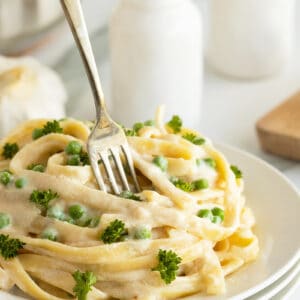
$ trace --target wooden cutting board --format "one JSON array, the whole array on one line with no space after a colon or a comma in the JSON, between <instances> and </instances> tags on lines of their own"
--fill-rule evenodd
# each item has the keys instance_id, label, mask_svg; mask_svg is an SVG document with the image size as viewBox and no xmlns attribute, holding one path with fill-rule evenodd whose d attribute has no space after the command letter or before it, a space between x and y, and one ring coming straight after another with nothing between
<instances>
[{"instance_id":1,"label":"wooden cutting board","mask_svg":"<svg viewBox=\"0 0 300 300\"><path fill-rule=\"evenodd\" d=\"M299 91L261 118L256 124L256 128L258 136L262 149L268 152L287 158L295 160L300 160L300 91Z\"/></svg>"}]
</instances>

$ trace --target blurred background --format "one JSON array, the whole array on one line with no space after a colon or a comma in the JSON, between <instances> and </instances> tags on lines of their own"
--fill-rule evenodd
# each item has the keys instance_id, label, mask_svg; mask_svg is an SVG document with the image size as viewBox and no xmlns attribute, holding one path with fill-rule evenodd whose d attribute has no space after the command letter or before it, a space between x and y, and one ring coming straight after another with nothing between
<instances>
[{"instance_id":1,"label":"blurred background","mask_svg":"<svg viewBox=\"0 0 300 300\"><path fill-rule=\"evenodd\" d=\"M275 166L300 185L300 169L297 161L300 157L300 144L298 135L299 123L285 124L292 132L293 152L288 145L280 156L262 150L260 143L265 143L257 138L256 123L276 106L298 91L300 74L300 59L298 54L300 47L300 8L294 0L194 0L153 0L83 0L82 4L107 101L113 116L128 126L135 122L153 116L157 105L165 102L167 115L175 113L183 116L185 124L195 127L214 141L233 145L259 156ZM0 62L0 71L4 74L10 67L14 69L13 78L23 78L15 68L24 64L36 71L45 83L35 96L35 105L43 107L35 114L59 117L64 114L83 119L94 119L94 109L92 97L84 69L58 0L0 0L0 51L3 56ZM13 73L9 72L4 77L0 73L0 96L2 127L6 129L8 111L17 118L18 111L5 102L7 81L11 80ZM57 82L51 81L48 72L53 76L62 79ZM32 117L33 113L31 108L22 118ZM32 56L34 61L23 60L25 56ZM51 98L46 101L47 94L51 93ZM19 97L10 92L9 97ZM293 119L297 119L294 108ZM263 130L267 122L261 124ZM54 89L61 91L53 94Z\"/></svg>"},{"instance_id":2,"label":"blurred background","mask_svg":"<svg viewBox=\"0 0 300 300\"><path fill-rule=\"evenodd\" d=\"M296 187L300 188L300 1L292 0L81 0L108 107L113 119L126 126L131 126L136 122L152 119L159 104L166 104L165 122L176 113L182 118L184 126L193 127L217 144L222 143L244 150L265 160L287 176ZM58 0L0 0L0 139L19 123L31 118L63 118L67 116L85 120L93 120L96 115L91 91L80 56ZM289 297L279 299L300 300L300 286ZM286 221L270 207L270 218L281 218L281 223ZM286 196L280 195L284 202Z\"/></svg>"}]
</instances>

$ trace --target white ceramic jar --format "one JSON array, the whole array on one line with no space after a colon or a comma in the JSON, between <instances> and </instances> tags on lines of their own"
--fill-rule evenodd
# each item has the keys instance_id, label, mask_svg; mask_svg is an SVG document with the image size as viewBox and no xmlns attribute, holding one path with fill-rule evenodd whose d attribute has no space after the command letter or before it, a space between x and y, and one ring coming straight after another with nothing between
<instances>
[{"instance_id":1,"label":"white ceramic jar","mask_svg":"<svg viewBox=\"0 0 300 300\"><path fill-rule=\"evenodd\" d=\"M199 122L202 85L202 26L201 17L198 10L192 1L188 0L121 0L111 19L110 26L110 49L112 69L112 94L113 118L126 125L131 125L136 121L152 118L158 105L166 104L167 119L173 114L179 114L188 126L197 127Z\"/></svg>"},{"instance_id":2,"label":"white ceramic jar","mask_svg":"<svg viewBox=\"0 0 300 300\"><path fill-rule=\"evenodd\" d=\"M207 56L210 63L215 69L224 74L236 77L253 79L271 75L278 73L288 62L291 56L293 46L294 34L294 15L295 0L289 0L211 0L211 19L208 50Z\"/></svg>"}]
</instances>

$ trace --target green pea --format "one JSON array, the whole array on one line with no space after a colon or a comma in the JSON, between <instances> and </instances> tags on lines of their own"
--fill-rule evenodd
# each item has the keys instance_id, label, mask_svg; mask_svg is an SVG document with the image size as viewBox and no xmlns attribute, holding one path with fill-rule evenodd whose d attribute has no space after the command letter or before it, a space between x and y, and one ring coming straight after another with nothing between
<instances>
[{"instance_id":1,"label":"green pea","mask_svg":"<svg viewBox=\"0 0 300 300\"><path fill-rule=\"evenodd\" d=\"M4 185L8 185L13 179L13 177L11 173L7 171L3 171L1 172L0 173L0 182Z\"/></svg>"},{"instance_id":2,"label":"green pea","mask_svg":"<svg viewBox=\"0 0 300 300\"><path fill-rule=\"evenodd\" d=\"M70 206L68 211L71 218L74 218L72 219L77 220L81 218L86 212L86 208L84 206L77 204Z\"/></svg>"},{"instance_id":3,"label":"green pea","mask_svg":"<svg viewBox=\"0 0 300 300\"><path fill-rule=\"evenodd\" d=\"M65 152L70 155L79 154L80 154L82 150L82 146L79 142L75 141L71 141L67 146L65 149Z\"/></svg>"},{"instance_id":4,"label":"green pea","mask_svg":"<svg viewBox=\"0 0 300 300\"><path fill-rule=\"evenodd\" d=\"M8 214L1 212L0 213L0 229L2 229L8 226L10 223L11 222L10 217Z\"/></svg>"},{"instance_id":5,"label":"green pea","mask_svg":"<svg viewBox=\"0 0 300 300\"><path fill-rule=\"evenodd\" d=\"M220 216L213 216L211 220L213 224L214 223L217 224L221 224L223 220L222 219Z\"/></svg>"},{"instance_id":6,"label":"green pea","mask_svg":"<svg viewBox=\"0 0 300 300\"><path fill-rule=\"evenodd\" d=\"M199 166L202 164L203 160L199 158L197 158L196 161L196 165Z\"/></svg>"},{"instance_id":7,"label":"green pea","mask_svg":"<svg viewBox=\"0 0 300 300\"><path fill-rule=\"evenodd\" d=\"M45 166L41 164L36 164L38 165L34 165L31 169L33 171L37 172L41 172L41 173L45 172Z\"/></svg>"},{"instance_id":8,"label":"green pea","mask_svg":"<svg viewBox=\"0 0 300 300\"><path fill-rule=\"evenodd\" d=\"M137 240L146 239L150 239L152 235L151 234L151 230L150 230L147 228L143 226L142 227L136 228L134 232L134 239L139 239Z\"/></svg>"},{"instance_id":9,"label":"green pea","mask_svg":"<svg viewBox=\"0 0 300 300\"><path fill-rule=\"evenodd\" d=\"M136 123L133 125L133 130L137 133L138 133L140 129L144 127L144 124L140 122Z\"/></svg>"},{"instance_id":10,"label":"green pea","mask_svg":"<svg viewBox=\"0 0 300 300\"><path fill-rule=\"evenodd\" d=\"M207 209L202 209L198 211L197 216L201 218L207 218L211 220L213 216L211 210Z\"/></svg>"},{"instance_id":11,"label":"green pea","mask_svg":"<svg viewBox=\"0 0 300 300\"><path fill-rule=\"evenodd\" d=\"M15 187L19 189L20 189L26 186L27 184L27 180L24 178L18 178L15 182Z\"/></svg>"},{"instance_id":12,"label":"green pea","mask_svg":"<svg viewBox=\"0 0 300 300\"><path fill-rule=\"evenodd\" d=\"M144 125L147 126L154 126L155 124L156 123L152 120L148 120L144 122Z\"/></svg>"},{"instance_id":13,"label":"green pea","mask_svg":"<svg viewBox=\"0 0 300 300\"><path fill-rule=\"evenodd\" d=\"M163 156L156 156L153 160L152 162L156 165L164 172L167 170L168 166L168 160Z\"/></svg>"},{"instance_id":14,"label":"green pea","mask_svg":"<svg viewBox=\"0 0 300 300\"><path fill-rule=\"evenodd\" d=\"M193 141L193 144L198 145L203 145L205 143L205 139L200 137L196 137Z\"/></svg>"},{"instance_id":15,"label":"green pea","mask_svg":"<svg viewBox=\"0 0 300 300\"><path fill-rule=\"evenodd\" d=\"M206 158L202 160L206 163L206 164L212 168L216 168L216 161L214 159L210 158Z\"/></svg>"},{"instance_id":16,"label":"green pea","mask_svg":"<svg viewBox=\"0 0 300 300\"><path fill-rule=\"evenodd\" d=\"M60 220L64 220L65 219L65 215L62 208L58 205L54 205L54 206L49 207L47 210L46 216L52 218Z\"/></svg>"},{"instance_id":17,"label":"green pea","mask_svg":"<svg viewBox=\"0 0 300 300\"><path fill-rule=\"evenodd\" d=\"M78 154L74 154L74 155L69 156L67 160L67 165L76 166L80 165L81 160L79 155Z\"/></svg>"},{"instance_id":18,"label":"green pea","mask_svg":"<svg viewBox=\"0 0 300 300\"><path fill-rule=\"evenodd\" d=\"M44 135L44 132L42 128L37 128L33 130L32 135L33 140L35 140L39 138Z\"/></svg>"},{"instance_id":19,"label":"green pea","mask_svg":"<svg viewBox=\"0 0 300 300\"><path fill-rule=\"evenodd\" d=\"M193 182L194 188L195 190L199 190L208 188L209 185L207 180L205 179L200 179L198 180Z\"/></svg>"},{"instance_id":20,"label":"green pea","mask_svg":"<svg viewBox=\"0 0 300 300\"><path fill-rule=\"evenodd\" d=\"M40 234L41 238L46 239L53 241L57 241L58 235L58 233L56 229L52 228L47 228Z\"/></svg>"},{"instance_id":21,"label":"green pea","mask_svg":"<svg viewBox=\"0 0 300 300\"><path fill-rule=\"evenodd\" d=\"M212 214L215 216L217 216L221 218L223 222L224 218L224 210L218 207L214 207L212 210Z\"/></svg>"}]
</instances>

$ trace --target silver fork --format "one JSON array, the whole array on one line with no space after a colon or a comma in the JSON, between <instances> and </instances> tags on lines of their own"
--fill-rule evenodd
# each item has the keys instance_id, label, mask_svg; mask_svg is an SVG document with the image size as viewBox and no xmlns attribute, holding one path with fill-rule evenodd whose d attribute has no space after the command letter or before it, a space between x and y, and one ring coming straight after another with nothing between
<instances>
[{"instance_id":1,"label":"silver fork","mask_svg":"<svg viewBox=\"0 0 300 300\"><path fill-rule=\"evenodd\" d=\"M107 112L105 104L104 97L97 68L87 30L81 6L80 0L61 0L62 7L83 61L92 90L96 109L96 124L89 137L87 144L88 151L92 168L98 184L103 191L107 193L107 189L100 171L98 164L99 159L101 159L108 178L114 193L119 194L120 190L111 165L110 156L112 156L118 174L121 180L123 186L123 190L130 190L130 188L119 153L123 153L131 174L136 191L139 192L140 188L137 179L129 147L123 129L115 122L111 118Z\"/></svg>"}]
</instances>

